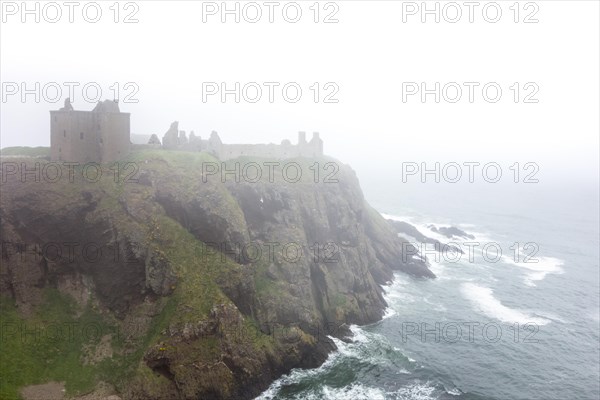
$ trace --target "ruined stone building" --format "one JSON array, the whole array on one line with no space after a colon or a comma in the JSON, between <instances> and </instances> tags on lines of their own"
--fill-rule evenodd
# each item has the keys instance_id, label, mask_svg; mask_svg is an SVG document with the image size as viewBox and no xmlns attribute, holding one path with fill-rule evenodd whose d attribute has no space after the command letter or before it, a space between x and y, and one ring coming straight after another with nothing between
<instances>
[{"instance_id":1,"label":"ruined stone building","mask_svg":"<svg viewBox=\"0 0 600 400\"><path fill-rule=\"evenodd\" d=\"M283 140L280 145L274 144L224 144L221 140L217 132L213 131L208 139L204 140L192 131L188 138L185 132L178 129L178 122L174 121L171 125L168 131L163 135L162 148L173 150L194 151L205 151L211 153L222 161L245 156L283 159L297 157L318 157L323 155L323 142L320 138L319 133L314 132L311 140L307 142L305 132L299 132L298 143L294 145L288 140ZM156 144L158 140L157 136L153 135L148 144Z\"/></svg>"},{"instance_id":2,"label":"ruined stone building","mask_svg":"<svg viewBox=\"0 0 600 400\"><path fill-rule=\"evenodd\" d=\"M130 145L130 114L120 112L117 101L106 100L98 103L92 111L86 111L74 110L69 99L66 99L64 107L57 111L50 111L51 121L51 158L55 161L64 161L86 163L90 162L107 163L121 159L129 153Z\"/></svg>"},{"instance_id":3,"label":"ruined stone building","mask_svg":"<svg viewBox=\"0 0 600 400\"><path fill-rule=\"evenodd\" d=\"M146 145L132 145L130 138L130 113L121 113L117 101L106 100L98 103L92 111L84 111L74 110L69 99L66 99L64 107L56 111L50 111L51 121L51 159L55 161L110 163L124 158L132 148L161 148L169 150L209 152L222 161L245 156L271 158L318 157L323 155L323 142L316 131L311 140L307 142L305 132L299 132L298 143L293 145L289 140L284 140L279 144L224 144L214 130L208 139L202 139L192 131L188 137L185 132L178 129L178 122L173 122L163 137L162 143L156 134L152 135Z\"/></svg>"}]
</instances>

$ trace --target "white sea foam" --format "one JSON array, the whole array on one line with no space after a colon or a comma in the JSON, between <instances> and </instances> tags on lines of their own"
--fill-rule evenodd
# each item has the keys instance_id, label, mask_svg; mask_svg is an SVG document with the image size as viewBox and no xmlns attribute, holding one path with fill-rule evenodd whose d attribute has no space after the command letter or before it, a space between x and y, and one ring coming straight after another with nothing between
<instances>
[{"instance_id":1,"label":"white sea foam","mask_svg":"<svg viewBox=\"0 0 600 400\"><path fill-rule=\"evenodd\" d=\"M350 329L353 335L349 343L333 337L328 336L335 344L337 348L320 367L313 369L296 369L272 383L270 387L259 396L256 400L271 400L277 398L282 387L299 383L312 377L324 374L338 363L341 358L353 358L373 364L385 363L386 359L370 352L370 344L374 342L378 345L386 346L387 340L384 336L378 334L370 333L355 325L351 325ZM384 391L355 383L342 388L334 388L326 386L310 393L302 392L302 399L319 399L323 398L332 399L381 399L389 397ZM411 374L407 369L399 369L398 374ZM399 349L393 348L394 350L399 351Z\"/></svg>"},{"instance_id":2,"label":"white sea foam","mask_svg":"<svg viewBox=\"0 0 600 400\"><path fill-rule=\"evenodd\" d=\"M350 329L353 334L352 341L355 343L366 343L370 340L367 336L364 330L360 327L356 325L350 325Z\"/></svg>"},{"instance_id":3,"label":"white sea foam","mask_svg":"<svg viewBox=\"0 0 600 400\"><path fill-rule=\"evenodd\" d=\"M548 274L563 274L565 270L561 267L564 263L563 260L552 257L536 256L525 262L525 255L521 254L518 263L513 256L503 256L503 261L509 264L514 265L527 270L528 272L525 277L524 282L527 286L536 286L534 282L543 280ZM537 263L532 261L537 260Z\"/></svg>"},{"instance_id":4,"label":"white sea foam","mask_svg":"<svg viewBox=\"0 0 600 400\"><path fill-rule=\"evenodd\" d=\"M403 306L409 304L415 303L418 299L414 296L410 294L405 292L401 288L398 290L391 290L385 293L384 298L388 304L391 304L399 306Z\"/></svg>"},{"instance_id":5,"label":"white sea foam","mask_svg":"<svg viewBox=\"0 0 600 400\"><path fill-rule=\"evenodd\" d=\"M391 398L402 400L433 400L438 396L434 396L436 389L432 385L431 387L427 381L426 383L414 383L407 386L403 387L396 391L389 394L392 394Z\"/></svg>"},{"instance_id":6,"label":"white sea foam","mask_svg":"<svg viewBox=\"0 0 600 400\"><path fill-rule=\"evenodd\" d=\"M436 389L428 383L414 383L401 388L392 392L386 392L382 389L370 387L362 384L354 384L341 388L333 388L325 385L322 389L321 397L312 395L307 397L307 399L320 398L340 400L367 400L365 399L374 400L392 399L405 400L431 400L435 399L434 394Z\"/></svg>"},{"instance_id":7,"label":"white sea foam","mask_svg":"<svg viewBox=\"0 0 600 400\"><path fill-rule=\"evenodd\" d=\"M382 213L379 213L386 219L388 219L396 221L402 221L410 223L413 219L413 217L409 216L400 216Z\"/></svg>"},{"instance_id":8,"label":"white sea foam","mask_svg":"<svg viewBox=\"0 0 600 400\"><path fill-rule=\"evenodd\" d=\"M353 334L349 343L336 338L331 337L331 338L337 347L337 353L347 358L355 358L370 363L374 365L384 363L387 361L378 355L371 352L370 349L370 344L374 342L381 346L386 346L387 340L382 335L366 332L361 327L351 324L350 329Z\"/></svg>"},{"instance_id":9,"label":"white sea foam","mask_svg":"<svg viewBox=\"0 0 600 400\"><path fill-rule=\"evenodd\" d=\"M432 306L433 309L440 312L446 312L447 310L447 308L442 304L435 302L429 300L429 297L425 297L424 299L425 303L426 303Z\"/></svg>"},{"instance_id":10,"label":"white sea foam","mask_svg":"<svg viewBox=\"0 0 600 400\"><path fill-rule=\"evenodd\" d=\"M352 344L351 343L347 343L341 340L336 338L332 338L332 339L335 344L337 348L337 352L338 354L346 357L359 358L360 356L359 352L356 346L352 346Z\"/></svg>"},{"instance_id":11,"label":"white sea foam","mask_svg":"<svg viewBox=\"0 0 600 400\"><path fill-rule=\"evenodd\" d=\"M445 279L446 277L444 271L445 273L445 266L431 258L428 258L429 264L429 268L437 277L441 279Z\"/></svg>"},{"instance_id":12,"label":"white sea foam","mask_svg":"<svg viewBox=\"0 0 600 400\"><path fill-rule=\"evenodd\" d=\"M277 398L280 389L284 386L298 383L307 378L312 376L319 375L330 369L335 363L338 357L342 354L339 350L341 347L345 347L346 343L334 338L328 337L335 342L338 347L338 351L332 352L323 364L317 368L311 369L294 369L288 374L283 376L272 383L270 387L254 400L271 400Z\"/></svg>"},{"instance_id":13,"label":"white sea foam","mask_svg":"<svg viewBox=\"0 0 600 400\"><path fill-rule=\"evenodd\" d=\"M368 332L356 325L351 325L349 328L352 333L351 342L346 342L336 338L328 336L335 344L337 348L320 367L313 369L295 369L273 382L269 388L255 399L260 400L272 400L278 398L282 388L291 385L297 384L320 375L324 375L342 359L353 358L372 364L387 363L386 359L370 350L373 344L379 347L389 345L386 338L379 334ZM417 387L410 386L398 392L387 392L378 388L369 387L359 383L353 383L342 388L336 388L325 386L304 391L299 398L306 399L367 399L427 399L427 397L419 397L425 392ZM412 374L408 370L401 368L396 371L401 374ZM389 347L395 351L401 352L400 348ZM416 394L411 397L405 397L409 395ZM412 363L416 361L409 358Z\"/></svg>"},{"instance_id":14,"label":"white sea foam","mask_svg":"<svg viewBox=\"0 0 600 400\"><path fill-rule=\"evenodd\" d=\"M463 260L467 259L468 245L464 244L469 243L478 242L482 245L493 240L485 233L480 232L466 231L475 237L474 239L459 237L449 238L441 233L435 232L429 227L433 225L438 228L445 226L450 226L473 227L476 225L468 224L451 224L435 222L415 222L413 217L392 215L388 214L382 214L384 218L396 221L406 222L410 224L419 232L426 237L437 241L443 244L450 244L460 248L466 253L461 257ZM430 263L430 270L443 280L449 279L444 272L445 266L439 262L435 263L435 257L426 257ZM424 244L416 246L418 250L429 250L433 251L433 244ZM405 238L416 241L416 238L406 234L400 234ZM420 258L414 254L413 258ZM425 245L425 249L420 247Z\"/></svg>"},{"instance_id":15,"label":"white sea foam","mask_svg":"<svg viewBox=\"0 0 600 400\"><path fill-rule=\"evenodd\" d=\"M562 318L556 314L554 313L543 311L545 312L536 312L536 315L549 319L553 321L564 323L570 323L570 322Z\"/></svg>"},{"instance_id":16,"label":"white sea foam","mask_svg":"<svg viewBox=\"0 0 600 400\"><path fill-rule=\"evenodd\" d=\"M322 398L328 399L345 400L368 399L377 400L381 399L382 400L386 398L384 390L354 383L352 385L341 388L332 388L325 385L322 389Z\"/></svg>"},{"instance_id":17,"label":"white sea foam","mask_svg":"<svg viewBox=\"0 0 600 400\"><path fill-rule=\"evenodd\" d=\"M386 319L394 316L398 314L397 313L392 307L387 307L389 308L386 308L383 316L382 319Z\"/></svg>"},{"instance_id":18,"label":"white sea foam","mask_svg":"<svg viewBox=\"0 0 600 400\"><path fill-rule=\"evenodd\" d=\"M461 286L461 292L475 307L480 312L489 317L494 318L503 322L511 324L517 322L522 324L529 323L534 323L538 325L544 325L549 324L550 320L526 314L525 312L507 307L494 297L492 289L471 283L463 283Z\"/></svg>"}]
</instances>

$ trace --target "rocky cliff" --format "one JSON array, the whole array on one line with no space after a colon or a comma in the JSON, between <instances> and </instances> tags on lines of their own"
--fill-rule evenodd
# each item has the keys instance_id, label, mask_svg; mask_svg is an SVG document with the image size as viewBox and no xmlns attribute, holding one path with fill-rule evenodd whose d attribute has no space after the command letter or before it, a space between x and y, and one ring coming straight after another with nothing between
<instances>
[{"instance_id":1,"label":"rocky cliff","mask_svg":"<svg viewBox=\"0 0 600 400\"><path fill-rule=\"evenodd\" d=\"M332 159L282 161L280 165L269 164L267 160L229 160L225 166L207 154L160 151L134 151L127 162L97 168L63 167L61 179L47 161L30 158L3 160L15 165L4 167L0 208L2 244L0 283L3 328L1 372L5 380L0 398L16 397L23 386L53 380L66 382L67 395L76 397L92 390L99 381L111 383L123 399L251 398L266 388L275 378L295 367L317 367L335 347L329 336L345 337L348 324L365 324L380 320L386 306L380 285L392 280L395 269L420 277L434 276L421 261L403 259L402 242L382 217L365 202L354 171ZM25 168L40 172L21 175ZM293 161L295 169L284 168Z\"/></svg>"}]
</instances>

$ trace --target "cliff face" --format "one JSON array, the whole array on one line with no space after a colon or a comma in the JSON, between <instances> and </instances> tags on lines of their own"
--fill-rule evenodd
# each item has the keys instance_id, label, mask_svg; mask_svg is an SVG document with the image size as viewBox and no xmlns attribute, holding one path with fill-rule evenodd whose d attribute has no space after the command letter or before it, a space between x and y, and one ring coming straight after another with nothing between
<instances>
[{"instance_id":1,"label":"cliff face","mask_svg":"<svg viewBox=\"0 0 600 400\"><path fill-rule=\"evenodd\" d=\"M80 340L82 346L68 346L71 358L88 359L89 348L109 341L110 355L93 360L86 371L95 377L72 387L65 375L70 395L92 389L97 378L113 383L124 398L247 398L257 395L275 378L295 367L316 367L335 346L327 336L345 336L348 324L364 324L380 320L386 305L379 285L391 280L394 269L422 277L434 276L423 263L403 260L401 241L381 216L366 204L353 170L343 165L328 179L316 176L307 161L293 160L302 165L302 179L294 183L276 166L269 175L262 161L254 160L262 167L263 177L258 181L243 174L238 183L233 175L210 174L204 163L221 164L206 154L159 151L132 153L131 162L116 178L114 166L104 166L102 178L93 183L76 167L71 183L66 175L56 183L11 176L3 183L0 212L3 247L0 280L3 319L18 325L43 320L41 313L50 296L66 297L75 303L62 318L93 316L100 326L111 326L110 334ZM56 373L41 369L35 380L62 379ZM41 160L23 159L30 169ZM227 169L234 170L236 161L229 161ZM14 385L32 383L16 379ZM321 159L318 169L330 161Z\"/></svg>"}]
</instances>

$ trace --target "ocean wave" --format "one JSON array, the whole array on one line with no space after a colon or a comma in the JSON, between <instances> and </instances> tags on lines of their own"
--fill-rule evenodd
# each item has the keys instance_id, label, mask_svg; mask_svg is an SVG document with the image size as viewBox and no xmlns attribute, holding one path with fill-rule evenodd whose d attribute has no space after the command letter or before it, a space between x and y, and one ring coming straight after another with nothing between
<instances>
[{"instance_id":1,"label":"ocean wave","mask_svg":"<svg viewBox=\"0 0 600 400\"><path fill-rule=\"evenodd\" d=\"M382 320L384 320L394 316L398 314L397 313L392 307L387 307L384 312L384 314L382 318Z\"/></svg>"},{"instance_id":2,"label":"ocean wave","mask_svg":"<svg viewBox=\"0 0 600 400\"><path fill-rule=\"evenodd\" d=\"M414 219L414 217L408 216L400 216L383 213L379 213L386 219L390 219L391 220L407 222L412 224L412 222Z\"/></svg>"},{"instance_id":3,"label":"ocean wave","mask_svg":"<svg viewBox=\"0 0 600 400\"><path fill-rule=\"evenodd\" d=\"M566 320L554 313L545 311L543 312L536 312L536 315L538 315L544 318L546 318L556 322L559 322L567 324L571 322L567 320Z\"/></svg>"},{"instance_id":4,"label":"ocean wave","mask_svg":"<svg viewBox=\"0 0 600 400\"><path fill-rule=\"evenodd\" d=\"M474 243L479 243L480 246L486 243L495 243L495 241L489 233L470 229L475 229L477 225L465 223L449 223L429 220L425 221L421 220L417 221L414 217L402 216L381 213L383 217L391 220L409 223L422 235L430 239L436 240L443 245L454 245L467 253L470 246ZM473 239L465 237L456 237L450 238L438 232L434 232L431 228L433 226L438 228L443 227L461 227L467 229L466 233L473 236ZM442 264L433 265L434 261L431 256L427 258L431 265L431 269L438 277L444 272ZM407 239L416 241L418 240L407 234L399 234ZM438 268L439 273L433 269ZM417 246L418 250L421 247Z\"/></svg>"},{"instance_id":5,"label":"ocean wave","mask_svg":"<svg viewBox=\"0 0 600 400\"><path fill-rule=\"evenodd\" d=\"M322 365L313 369L294 369L287 374L281 377L272 383L272 385L254 400L272 400L278 397L278 394L282 387L293 384L297 384L306 379L311 377L320 375L331 368L331 367L342 354L338 351L334 351L328 355L328 357ZM340 343L345 343L329 336L329 338Z\"/></svg>"},{"instance_id":6,"label":"ocean wave","mask_svg":"<svg viewBox=\"0 0 600 400\"><path fill-rule=\"evenodd\" d=\"M388 304L397 305L405 305L415 303L420 299L406 292L399 290L392 290L394 289L384 292L384 298Z\"/></svg>"},{"instance_id":7,"label":"ocean wave","mask_svg":"<svg viewBox=\"0 0 600 400\"><path fill-rule=\"evenodd\" d=\"M340 388L332 388L325 385L322 389L322 396L318 399L325 399L348 400L364 399L383 400L387 398L384 391L380 389L366 386L361 384L352 384L352 385Z\"/></svg>"},{"instance_id":8,"label":"ocean wave","mask_svg":"<svg viewBox=\"0 0 600 400\"><path fill-rule=\"evenodd\" d=\"M429 267L429 268L436 276L439 280L447 280L451 278L445 273L447 267L440 262L435 261L435 259L431 257L428 257Z\"/></svg>"},{"instance_id":9,"label":"ocean wave","mask_svg":"<svg viewBox=\"0 0 600 400\"><path fill-rule=\"evenodd\" d=\"M550 320L526 314L525 312L507 307L494 297L492 289L471 283L463 283L460 288L462 293L475 307L479 311L487 316L503 322L512 324L516 322L523 324L530 323L534 323L538 325L545 325L551 322Z\"/></svg>"},{"instance_id":10,"label":"ocean wave","mask_svg":"<svg viewBox=\"0 0 600 400\"><path fill-rule=\"evenodd\" d=\"M393 400L431 400L436 399L438 390L427 382L423 383L417 382L405 386L395 391L387 391L377 388L370 387L362 384L354 384L341 388L332 388L325 385L322 389L322 397L313 397L316 399L355 400L384 400L388 399ZM313 399L312 395L306 398Z\"/></svg>"},{"instance_id":11,"label":"ocean wave","mask_svg":"<svg viewBox=\"0 0 600 400\"><path fill-rule=\"evenodd\" d=\"M548 257L542 256L538 257L534 257L538 262L516 262L512 257L506 256L502 256L503 260L505 263L520 267L529 271L526 275L524 281L527 286L536 286L535 282L543 280L548 274L562 274L566 271L560 266L564 265L564 261L554 257ZM520 260L524 260L525 255L521 254Z\"/></svg>"},{"instance_id":12,"label":"ocean wave","mask_svg":"<svg viewBox=\"0 0 600 400\"><path fill-rule=\"evenodd\" d=\"M447 310L446 306L440 303L431 301L430 302L429 297L426 297L423 299L425 303L429 304L435 311L442 312L446 312Z\"/></svg>"},{"instance_id":13,"label":"ocean wave","mask_svg":"<svg viewBox=\"0 0 600 400\"><path fill-rule=\"evenodd\" d=\"M351 385L339 388L330 387L325 385L320 389L319 393L304 394L301 398L311 400L324 399L347 400L417 400L432 400L438 398L435 395L437 389L427 383L414 383L401 388L395 391L385 391L379 388L372 387L358 383L353 383Z\"/></svg>"},{"instance_id":14,"label":"ocean wave","mask_svg":"<svg viewBox=\"0 0 600 400\"><path fill-rule=\"evenodd\" d=\"M410 364L414 364L416 360L406 357L401 350L391 345L385 336L367 331L356 325L351 325L350 329L353 334L349 343L333 337L328 337L336 344L337 350L331 353L323 365L314 369L294 369L271 384L269 388L256 398L256 400L272 400L281 397L281 392L284 388L295 385L306 385L312 381L318 381L320 377L333 373L337 375L336 369L343 368L350 368L365 363L373 366L378 365L382 368L389 368L391 352L395 354L391 358L399 357L404 360L399 364L391 362L399 375L412 375ZM293 394L285 398L302 399L394 399L429 399L421 396L430 392L427 385L420 384L417 380L417 384L412 383L393 392L378 388L370 387L358 382L354 382L342 387L333 387L327 384L319 385L311 385L299 393Z\"/></svg>"},{"instance_id":15,"label":"ocean wave","mask_svg":"<svg viewBox=\"0 0 600 400\"><path fill-rule=\"evenodd\" d=\"M404 387L400 388L398 391L390 393L391 396L389 398L400 400L432 400L438 397L434 395L438 390L427 382L425 383L414 383Z\"/></svg>"},{"instance_id":16,"label":"ocean wave","mask_svg":"<svg viewBox=\"0 0 600 400\"><path fill-rule=\"evenodd\" d=\"M476 224L460 222L434 220L427 217L419 218L412 216L393 215L393 214L380 213L384 218L396 221L406 222L414 226L420 232L424 235L432 239L436 239L442 243L448 243L449 241L461 244L468 242L492 242L496 241L493 236L498 236L498 234L493 234L489 232L480 231L480 227ZM446 236L438 233L431 230L430 226L442 227L443 226L454 226L466 231L467 234L473 235L476 239L457 237L450 239Z\"/></svg>"},{"instance_id":17,"label":"ocean wave","mask_svg":"<svg viewBox=\"0 0 600 400\"><path fill-rule=\"evenodd\" d=\"M343 341L339 339L331 337L337 348L337 352L341 355L348 358L353 358L367 362L373 365L380 364L387 361L371 350L373 346L380 350L384 350L388 347L386 338L381 335L368 332L356 325L351 325L350 328L352 335L349 342Z\"/></svg>"},{"instance_id":18,"label":"ocean wave","mask_svg":"<svg viewBox=\"0 0 600 400\"><path fill-rule=\"evenodd\" d=\"M416 382L405 386L395 391L385 391L380 388L372 387L359 383L354 383L350 385L342 387L333 387L325 385L317 389L313 389L309 392L304 392L293 397L298 399L309 400L331 399L340 400L433 400L438 398L439 390L428 383L420 383ZM272 399L276 398L276 393L271 397L265 397L266 392L255 400ZM461 391L447 391L446 393L453 395L459 395Z\"/></svg>"}]
</instances>

